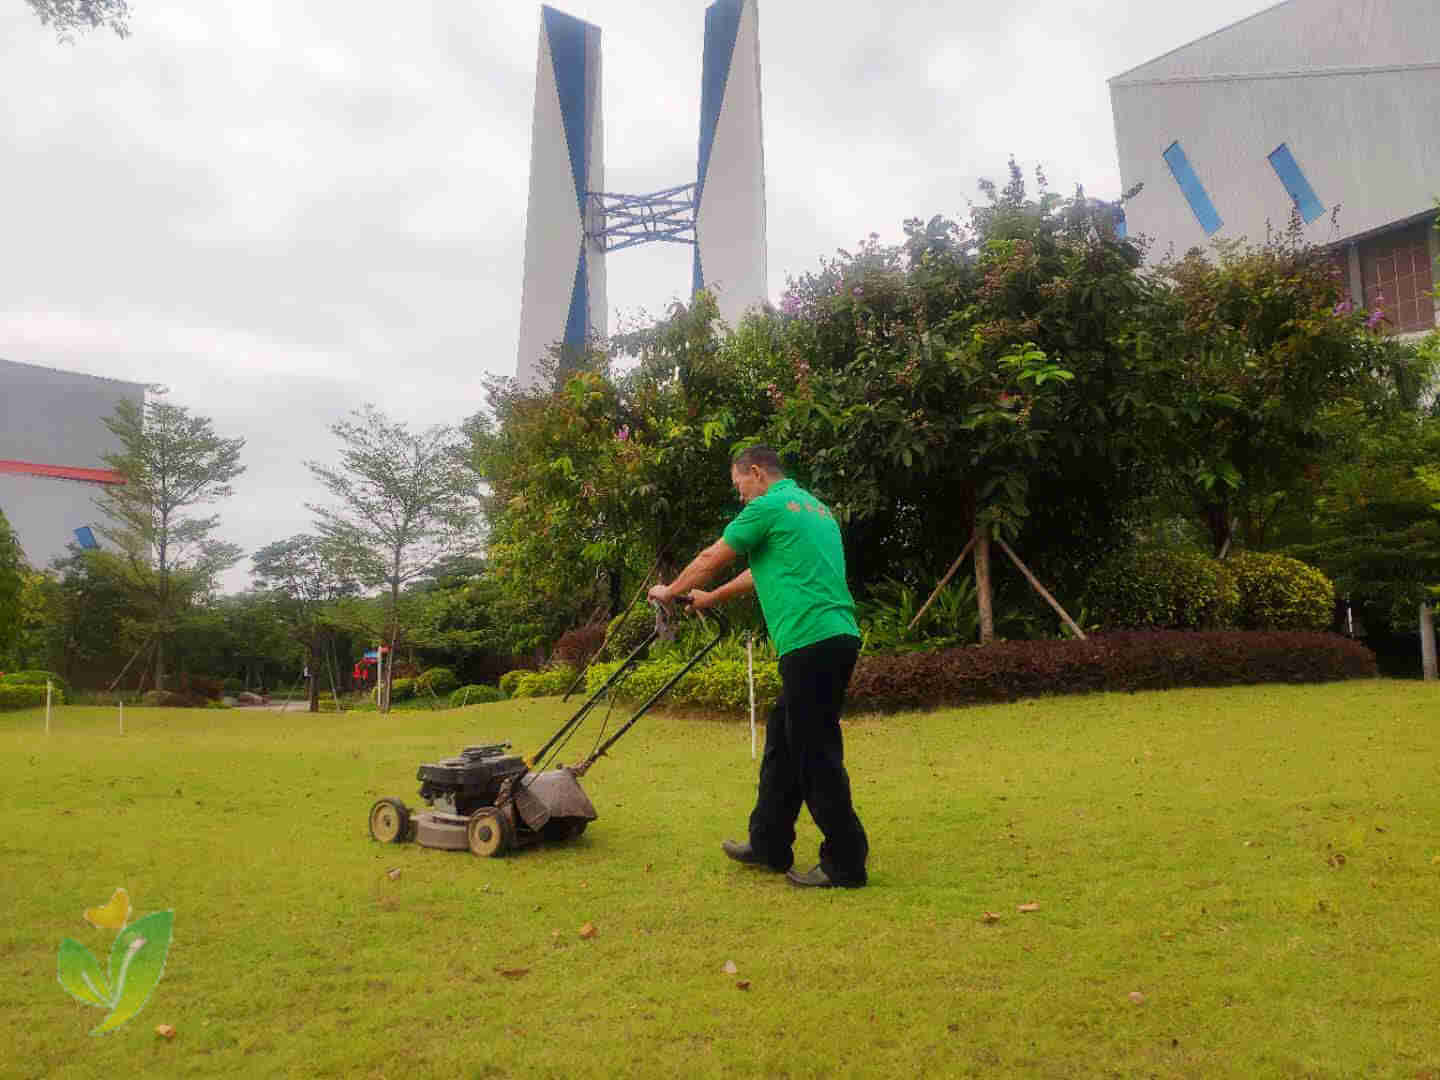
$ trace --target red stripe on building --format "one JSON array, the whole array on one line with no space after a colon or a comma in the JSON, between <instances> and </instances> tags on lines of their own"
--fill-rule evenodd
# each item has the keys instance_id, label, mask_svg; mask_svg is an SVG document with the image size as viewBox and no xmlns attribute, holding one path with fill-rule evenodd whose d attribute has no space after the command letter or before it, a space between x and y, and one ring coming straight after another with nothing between
<instances>
[{"instance_id":1,"label":"red stripe on building","mask_svg":"<svg viewBox=\"0 0 1440 1080\"><path fill-rule=\"evenodd\" d=\"M105 469L47 465L22 461L0 459L0 474L14 474L66 479L99 484L126 484L125 475L116 471Z\"/></svg>"}]
</instances>

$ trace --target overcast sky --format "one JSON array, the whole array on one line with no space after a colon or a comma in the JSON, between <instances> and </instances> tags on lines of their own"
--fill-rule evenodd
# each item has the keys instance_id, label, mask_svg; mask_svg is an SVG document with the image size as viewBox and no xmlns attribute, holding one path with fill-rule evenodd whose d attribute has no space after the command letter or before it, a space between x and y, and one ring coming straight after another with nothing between
<instances>
[{"instance_id":1,"label":"overcast sky","mask_svg":"<svg viewBox=\"0 0 1440 1080\"><path fill-rule=\"evenodd\" d=\"M221 506L223 536L250 551L311 526L304 504L324 499L302 462L337 456L327 425L366 400L413 424L456 423L481 407L484 373L515 373L539 4L523 0L366 5L347 0L132 0L131 38L100 32L62 46L21 0L0 0L0 358L169 386L171 400L213 418L219 433L248 440L235 497ZM759 4L771 291L872 231L895 241L907 216L964 215L981 176L1003 181L1008 156L1045 167L1054 188L1114 198L1120 186L1106 79L1270 5L1264 0L1216 0L1192 7L1141 0L1022 0L1006 5L909 0L764 0ZM606 188L637 193L695 180L705 0L576 0L556 5L603 28ZM689 289L690 249L654 244L610 257L611 330ZM249 559L224 579L230 591L248 585Z\"/></svg>"}]
</instances>

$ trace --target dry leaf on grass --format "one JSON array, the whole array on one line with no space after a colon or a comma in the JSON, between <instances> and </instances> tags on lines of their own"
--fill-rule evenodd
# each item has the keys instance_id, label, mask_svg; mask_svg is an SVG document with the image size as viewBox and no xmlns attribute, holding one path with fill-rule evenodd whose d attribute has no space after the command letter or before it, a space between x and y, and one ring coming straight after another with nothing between
<instances>
[{"instance_id":1,"label":"dry leaf on grass","mask_svg":"<svg viewBox=\"0 0 1440 1080\"><path fill-rule=\"evenodd\" d=\"M738 980L736 983L737 988L743 991L749 990L751 984L749 980Z\"/></svg>"},{"instance_id":2,"label":"dry leaf on grass","mask_svg":"<svg viewBox=\"0 0 1440 1080\"><path fill-rule=\"evenodd\" d=\"M724 974L733 975L738 972L738 968L733 960L727 960L723 967Z\"/></svg>"},{"instance_id":3,"label":"dry leaf on grass","mask_svg":"<svg viewBox=\"0 0 1440 1080\"><path fill-rule=\"evenodd\" d=\"M998 922L1001 916L997 913L989 911L984 911L981 917L981 921L986 924L992 924Z\"/></svg>"},{"instance_id":4,"label":"dry leaf on grass","mask_svg":"<svg viewBox=\"0 0 1440 1080\"><path fill-rule=\"evenodd\" d=\"M176 1036L176 1030L172 1025L164 1024L156 1025L155 1031L157 1035L171 1041Z\"/></svg>"},{"instance_id":5,"label":"dry leaf on grass","mask_svg":"<svg viewBox=\"0 0 1440 1080\"><path fill-rule=\"evenodd\" d=\"M1145 999L1144 995L1138 991L1131 991L1128 995L1129 1000L1134 1003L1137 1004L1143 1003Z\"/></svg>"},{"instance_id":6,"label":"dry leaf on grass","mask_svg":"<svg viewBox=\"0 0 1440 1080\"><path fill-rule=\"evenodd\" d=\"M1032 901L1018 905L1017 911L1023 913L1035 912L1041 909L1038 902Z\"/></svg>"},{"instance_id":7,"label":"dry leaf on grass","mask_svg":"<svg viewBox=\"0 0 1440 1080\"><path fill-rule=\"evenodd\" d=\"M401 867L390 868L386 873L386 875L391 881L398 880L401 875Z\"/></svg>"},{"instance_id":8,"label":"dry leaf on grass","mask_svg":"<svg viewBox=\"0 0 1440 1080\"><path fill-rule=\"evenodd\" d=\"M519 978L529 973L530 968L498 968L497 966L496 970L499 975L509 978Z\"/></svg>"},{"instance_id":9,"label":"dry leaf on grass","mask_svg":"<svg viewBox=\"0 0 1440 1080\"><path fill-rule=\"evenodd\" d=\"M589 939L594 937L597 932L593 923L587 921L579 930L579 936L583 939Z\"/></svg>"}]
</instances>

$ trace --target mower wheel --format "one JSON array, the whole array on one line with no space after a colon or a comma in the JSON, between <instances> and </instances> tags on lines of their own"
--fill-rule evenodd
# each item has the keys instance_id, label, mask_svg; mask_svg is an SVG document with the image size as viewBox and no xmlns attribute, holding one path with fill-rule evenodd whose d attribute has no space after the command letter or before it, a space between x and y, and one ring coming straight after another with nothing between
<instances>
[{"instance_id":1,"label":"mower wheel","mask_svg":"<svg viewBox=\"0 0 1440 1080\"><path fill-rule=\"evenodd\" d=\"M412 834L410 812L402 801L391 798L382 798L372 806L369 816L369 830L374 839L383 843L399 843L411 838Z\"/></svg>"},{"instance_id":2,"label":"mower wheel","mask_svg":"<svg viewBox=\"0 0 1440 1080\"><path fill-rule=\"evenodd\" d=\"M467 826L467 837L470 850L477 856L492 857L501 855L514 845L513 829L506 815L495 807L483 807L472 813Z\"/></svg>"}]
</instances>

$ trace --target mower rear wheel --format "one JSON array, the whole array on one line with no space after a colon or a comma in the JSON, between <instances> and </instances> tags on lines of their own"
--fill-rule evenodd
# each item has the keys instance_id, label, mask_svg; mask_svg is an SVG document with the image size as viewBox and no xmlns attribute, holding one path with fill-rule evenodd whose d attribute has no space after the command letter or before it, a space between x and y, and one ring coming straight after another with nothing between
<instances>
[{"instance_id":1,"label":"mower rear wheel","mask_svg":"<svg viewBox=\"0 0 1440 1080\"><path fill-rule=\"evenodd\" d=\"M412 836L410 813L404 803L397 799L383 797L372 806L369 816L369 830L374 839L383 843L399 843L408 839Z\"/></svg>"},{"instance_id":2,"label":"mower rear wheel","mask_svg":"<svg viewBox=\"0 0 1440 1080\"><path fill-rule=\"evenodd\" d=\"M505 813L494 807L483 807L472 814L467 825L467 838L470 850L477 856L494 857L501 855L514 845L513 829Z\"/></svg>"}]
</instances>

